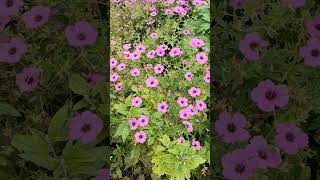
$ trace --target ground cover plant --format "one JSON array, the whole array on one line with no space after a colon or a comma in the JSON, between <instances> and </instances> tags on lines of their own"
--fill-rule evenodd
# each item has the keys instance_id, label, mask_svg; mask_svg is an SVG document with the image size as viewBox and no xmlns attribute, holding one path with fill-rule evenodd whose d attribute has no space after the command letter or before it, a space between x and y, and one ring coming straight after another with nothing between
<instances>
[{"instance_id":1,"label":"ground cover plant","mask_svg":"<svg viewBox=\"0 0 320 180\"><path fill-rule=\"evenodd\" d=\"M276 180L285 179L296 180L319 179L319 153L320 133L319 128L320 106L319 85L320 73L319 68L320 62L319 39L320 35L319 22L320 9L319 2L310 0L274 0L268 1L260 0L256 1L250 0L228 0L223 1L216 1L213 9L214 19L214 56L213 64L215 68L213 84L214 94L214 126L213 139L212 160L213 176L217 179L228 179L232 180L247 179L265 180L269 179Z\"/></svg>"},{"instance_id":2,"label":"ground cover plant","mask_svg":"<svg viewBox=\"0 0 320 180\"><path fill-rule=\"evenodd\" d=\"M199 0L169 0L165 1L147 0L132 0L128 1L114 0L111 5L111 57L110 61L111 101L110 127L111 141L111 176L115 179L196 179L209 179L208 173L209 161L209 135L210 123L208 118L210 70L209 65L209 32L210 14L208 1Z\"/></svg>"},{"instance_id":3,"label":"ground cover plant","mask_svg":"<svg viewBox=\"0 0 320 180\"><path fill-rule=\"evenodd\" d=\"M106 67L108 54L104 54L107 44L105 20L105 9L103 2L82 0L72 1L38 0L31 1L13 0L0 0L0 83L0 179L22 180L49 179L55 180L68 179L108 179L108 172L106 168L109 158L109 150L106 139L108 129L105 120L108 98L108 93L105 86Z\"/></svg>"}]
</instances>

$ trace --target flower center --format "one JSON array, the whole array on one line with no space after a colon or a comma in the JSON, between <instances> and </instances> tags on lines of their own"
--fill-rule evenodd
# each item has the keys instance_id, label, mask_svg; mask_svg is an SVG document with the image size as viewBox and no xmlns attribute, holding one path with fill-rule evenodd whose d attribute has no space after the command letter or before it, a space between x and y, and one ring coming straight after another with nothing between
<instances>
[{"instance_id":1,"label":"flower center","mask_svg":"<svg viewBox=\"0 0 320 180\"><path fill-rule=\"evenodd\" d=\"M144 137L141 135L139 135L139 139L142 139Z\"/></svg>"},{"instance_id":2,"label":"flower center","mask_svg":"<svg viewBox=\"0 0 320 180\"><path fill-rule=\"evenodd\" d=\"M316 24L318 25L315 25L315 28L318 30L320 30L320 24Z\"/></svg>"},{"instance_id":3,"label":"flower center","mask_svg":"<svg viewBox=\"0 0 320 180\"><path fill-rule=\"evenodd\" d=\"M11 55L12 55L16 54L17 50L17 48L13 47L9 49L8 53Z\"/></svg>"},{"instance_id":4,"label":"flower center","mask_svg":"<svg viewBox=\"0 0 320 180\"><path fill-rule=\"evenodd\" d=\"M231 123L227 125L227 130L232 133L236 131L237 128L236 127L233 123Z\"/></svg>"},{"instance_id":5,"label":"flower center","mask_svg":"<svg viewBox=\"0 0 320 180\"><path fill-rule=\"evenodd\" d=\"M36 22L40 22L42 20L42 16L38 14L34 17L34 19Z\"/></svg>"},{"instance_id":6,"label":"flower center","mask_svg":"<svg viewBox=\"0 0 320 180\"><path fill-rule=\"evenodd\" d=\"M269 100L271 100L275 98L276 97L276 93L273 91L268 91L265 95L265 97Z\"/></svg>"},{"instance_id":7,"label":"flower center","mask_svg":"<svg viewBox=\"0 0 320 180\"><path fill-rule=\"evenodd\" d=\"M34 78L32 77L30 77L26 79L27 84L31 84L33 82Z\"/></svg>"},{"instance_id":8,"label":"flower center","mask_svg":"<svg viewBox=\"0 0 320 180\"><path fill-rule=\"evenodd\" d=\"M261 159L265 159L263 160L267 159L267 155L266 155L265 151L261 150L258 151L258 155Z\"/></svg>"},{"instance_id":9,"label":"flower center","mask_svg":"<svg viewBox=\"0 0 320 180\"><path fill-rule=\"evenodd\" d=\"M319 55L319 50L318 49L314 49L311 51L311 55L314 57L318 57Z\"/></svg>"},{"instance_id":10,"label":"flower center","mask_svg":"<svg viewBox=\"0 0 320 180\"><path fill-rule=\"evenodd\" d=\"M237 164L235 167L235 171L240 174L242 174L245 170L245 166L242 164Z\"/></svg>"},{"instance_id":11,"label":"flower center","mask_svg":"<svg viewBox=\"0 0 320 180\"><path fill-rule=\"evenodd\" d=\"M250 48L253 50L255 50L258 46L259 45L255 42L254 42L250 44Z\"/></svg>"},{"instance_id":12,"label":"flower center","mask_svg":"<svg viewBox=\"0 0 320 180\"><path fill-rule=\"evenodd\" d=\"M13 0L7 0L6 3L7 8L8 7L12 7L14 4Z\"/></svg>"},{"instance_id":13,"label":"flower center","mask_svg":"<svg viewBox=\"0 0 320 180\"><path fill-rule=\"evenodd\" d=\"M85 35L81 33L79 34L78 35L78 39L81 40L81 41L86 39Z\"/></svg>"},{"instance_id":14,"label":"flower center","mask_svg":"<svg viewBox=\"0 0 320 180\"><path fill-rule=\"evenodd\" d=\"M91 128L90 124L84 124L81 129L83 133L84 132L88 132Z\"/></svg>"},{"instance_id":15,"label":"flower center","mask_svg":"<svg viewBox=\"0 0 320 180\"><path fill-rule=\"evenodd\" d=\"M295 138L294 134L290 133L289 131L286 135L286 140L290 142L294 142Z\"/></svg>"}]
</instances>

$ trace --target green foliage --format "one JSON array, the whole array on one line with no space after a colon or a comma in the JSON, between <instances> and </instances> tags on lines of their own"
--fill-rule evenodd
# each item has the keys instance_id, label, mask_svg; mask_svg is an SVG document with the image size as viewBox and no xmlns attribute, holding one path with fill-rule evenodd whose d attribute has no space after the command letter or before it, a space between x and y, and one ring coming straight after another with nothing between
<instances>
[{"instance_id":1,"label":"green foliage","mask_svg":"<svg viewBox=\"0 0 320 180\"><path fill-rule=\"evenodd\" d=\"M156 145L153 150L152 161L150 161L154 164L153 169L154 173L160 176L165 175L169 176L169 179L184 180L185 178L190 179L191 177L191 171L197 168L198 166L206 161L206 158L199 153L188 143L180 144L175 141L171 141L167 135L163 135L159 140L163 145Z\"/></svg>"}]
</instances>

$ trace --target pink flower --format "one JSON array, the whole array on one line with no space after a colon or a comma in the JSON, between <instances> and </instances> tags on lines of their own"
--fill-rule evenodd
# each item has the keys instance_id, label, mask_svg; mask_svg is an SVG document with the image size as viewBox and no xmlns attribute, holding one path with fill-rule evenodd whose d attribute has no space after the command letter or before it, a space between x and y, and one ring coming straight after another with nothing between
<instances>
[{"instance_id":1,"label":"pink flower","mask_svg":"<svg viewBox=\"0 0 320 180\"><path fill-rule=\"evenodd\" d=\"M144 131L140 131L136 133L135 133L134 137L135 135L135 141L138 143L142 144L146 141L147 137L147 135Z\"/></svg>"},{"instance_id":2,"label":"pink flower","mask_svg":"<svg viewBox=\"0 0 320 180\"><path fill-rule=\"evenodd\" d=\"M152 69L154 67L152 66L154 65L150 64L145 65L147 66L147 69Z\"/></svg>"},{"instance_id":3,"label":"pink flower","mask_svg":"<svg viewBox=\"0 0 320 180\"><path fill-rule=\"evenodd\" d=\"M115 85L115 89L116 91L120 91L122 88L122 83L118 83L116 84Z\"/></svg>"},{"instance_id":4,"label":"pink flower","mask_svg":"<svg viewBox=\"0 0 320 180\"><path fill-rule=\"evenodd\" d=\"M146 47L140 44L136 46L136 52L143 53L146 49Z\"/></svg>"},{"instance_id":5,"label":"pink flower","mask_svg":"<svg viewBox=\"0 0 320 180\"><path fill-rule=\"evenodd\" d=\"M182 136L177 139L178 143L182 144L185 143L185 140Z\"/></svg>"},{"instance_id":6,"label":"pink flower","mask_svg":"<svg viewBox=\"0 0 320 180\"><path fill-rule=\"evenodd\" d=\"M155 33L151 33L150 37L154 39L157 38L157 33L153 32Z\"/></svg>"},{"instance_id":7,"label":"pink flower","mask_svg":"<svg viewBox=\"0 0 320 180\"><path fill-rule=\"evenodd\" d=\"M186 30L183 31L183 34L186 36L190 34L190 31L186 29Z\"/></svg>"},{"instance_id":8,"label":"pink flower","mask_svg":"<svg viewBox=\"0 0 320 180\"><path fill-rule=\"evenodd\" d=\"M195 97L200 95L201 94L201 90L199 88L193 87L189 89L188 92L190 96Z\"/></svg>"},{"instance_id":9,"label":"pink flower","mask_svg":"<svg viewBox=\"0 0 320 180\"><path fill-rule=\"evenodd\" d=\"M137 129L139 125L139 121L135 118L133 118L129 120L128 123L130 127L130 130L136 130Z\"/></svg>"},{"instance_id":10,"label":"pink flower","mask_svg":"<svg viewBox=\"0 0 320 180\"><path fill-rule=\"evenodd\" d=\"M207 73L204 77L204 81L207 83L210 83L210 73Z\"/></svg>"},{"instance_id":11,"label":"pink flower","mask_svg":"<svg viewBox=\"0 0 320 180\"><path fill-rule=\"evenodd\" d=\"M191 104L187 106L187 109L189 113L189 115L194 115L198 114L198 109Z\"/></svg>"},{"instance_id":12,"label":"pink flower","mask_svg":"<svg viewBox=\"0 0 320 180\"><path fill-rule=\"evenodd\" d=\"M114 82L118 80L119 78L119 76L115 73L113 73L110 77L110 81Z\"/></svg>"},{"instance_id":13,"label":"pink flower","mask_svg":"<svg viewBox=\"0 0 320 180\"><path fill-rule=\"evenodd\" d=\"M135 97L131 100L131 104L135 107L139 107L141 105L142 101L143 100L139 97Z\"/></svg>"},{"instance_id":14,"label":"pink flower","mask_svg":"<svg viewBox=\"0 0 320 180\"><path fill-rule=\"evenodd\" d=\"M158 12L157 14L157 11L152 11L150 14L150 16L155 17L153 16L157 16Z\"/></svg>"},{"instance_id":15,"label":"pink flower","mask_svg":"<svg viewBox=\"0 0 320 180\"><path fill-rule=\"evenodd\" d=\"M139 126L145 127L144 126L148 125L149 119L149 117L145 115L142 115L138 118Z\"/></svg>"},{"instance_id":16,"label":"pink flower","mask_svg":"<svg viewBox=\"0 0 320 180\"><path fill-rule=\"evenodd\" d=\"M146 83L147 87L154 88L158 86L158 80L156 78L152 77L150 77L150 78L146 80Z\"/></svg>"},{"instance_id":17,"label":"pink flower","mask_svg":"<svg viewBox=\"0 0 320 180\"><path fill-rule=\"evenodd\" d=\"M199 151L201 148L200 142L199 141L195 141L195 139L192 143L192 145L196 151Z\"/></svg>"},{"instance_id":18,"label":"pink flower","mask_svg":"<svg viewBox=\"0 0 320 180\"><path fill-rule=\"evenodd\" d=\"M159 103L157 108L158 112L166 113L168 108L168 104L166 102L163 102Z\"/></svg>"},{"instance_id":19,"label":"pink flower","mask_svg":"<svg viewBox=\"0 0 320 180\"><path fill-rule=\"evenodd\" d=\"M191 123L187 121L183 121L183 123L186 127L188 132L192 132L193 130L192 123Z\"/></svg>"},{"instance_id":20,"label":"pink flower","mask_svg":"<svg viewBox=\"0 0 320 180\"><path fill-rule=\"evenodd\" d=\"M139 60L140 59L140 55L142 55L138 52L132 52L134 53L130 53L130 59L133 60Z\"/></svg>"},{"instance_id":21,"label":"pink flower","mask_svg":"<svg viewBox=\"0 0 320 180\"><path fill-rule=\"evenodd\" d=\"M180 48L174 47L176 48L172 48L170 52L169 51L170 56L174 58L182 55L183 52L182 52Z\"/></svg>"},{"instance_id":22,"label":"pink flower","mask_svg":"<svg viewBox=\"0 0 320 180\"><path fill-rule=\"evenodd\" d=\"M165 50L161 49L162 48L157 48L156 51L155 51L157 56L162 57L165 55Z\"/></svg>"},{"instance_id":23,"label":"pink flower","mask_svg":"<svg viewBox=\"0 0 320 180\"><path fill-rule=\"evenodd\" d=\"M140 75L141 73L139 69L137 68L135 68L131 70L130 73L131 75L135 77Z\"/></svg>"},{"instance_id":24,"label":"pink flower","mask_svg":"<svg viewBox=\"0 0 320 180\"><path fill-rule=\"evenodd\" d=\"M146 57L150 59L154 58L156 52L153 50L149 51L146 55Z\"/></svg>"},{"instance_id":25,"label":"pink flower","mask_svg":"<svg viewBox=\"0 0 320 180\"><path fill-rule=\"evenodd\" d=\"M196 101L196 108L200 111L202 111L207 108L207 107L204 101L198 100L200 101Z\"/></svg>"},{"instance_id":26,"label":"pink flower","mask_svg":"<svg viewBox=\"0 0 320 180\"><path fill-rule=\"evenodd\" d=\"M189 45L193 48L197 48L201 47L205 45L205 43L202 39L198 38L193 38L189 41Z\"/></svg>"},{"instance_id":27,"label":"pink flower","mask_svg":"<svg viewBox=\"0 0 320 180\"><path fill-rule=\"evenodd\" d=\"M127 43L129 44L124 44L123 47L124 50L128 51L131 47L131 43Z\"/></svg>"},{"instance_id":28,"label":"pink flower","mask_svg":"<svg viewBox=\"0 0 320 180\"><path fill-rule=\"evenodd\" d=\"M208 60L208 56L203 52L199 53L196 55L196 61L200 63L201 64L203 64L207 62Z\"/></svg>"},{"instance_id":29,"label":"pink flower","mask_svg":"<svg viewBox=\"0 0 320 180\"><path fill-rule=\"evenodd\" d=\"M183 109L179 111L179 117L184 120L188 120L189 118L189 111L187 109Z\"/></svg>"},{"instance_id":30,"label":"pink flower","mask_svg":"<svg viewBox=\"0 0 320 180\"><path fill-rule=\"evenodd\" d=\"M160 64L157 64L154 68L155 73L160 74L163 72L164 68L164 66Z\"/></svg>"},{"instance_id":31,"label":"pink flower","mask_svg":"<svg viewBox=\"0 0 320 180\"><path fill-rule=\"evenodd\" d=\"M181 107L186 107L188 104L188 99L184 97L179 97L177 101L178 105Z\"/></svg>"},{"instance_id":32,"label":"pink flower","mask_svg":"<svg viewBox=\"0 0 320 180\"><path fill-rule=\"evenodd\" d=\"M166 9L165 12L166 15L173 14L173 11L170 9Z\"/></svg>"},{"instance_id":33,"label":"pink flower","mask_svg":"<svg viewBox=\"0 0 320 180\"><path fill-rule=\"evenodd\" d=\"M186 82L187 81L191 81L191 80L193 76L194 75L190 72L187 72L185 75Z\"/></svg>"},{"instance_id":34,"label":"pink flower","mask_svg":"<svg viewBox=\"0 0 320 180\"><path fill-rule=\"evenodd\" d=\"M110 61L110 68L113 69L117 64L118 63L116 59L115 58L111 58Z\"/></svg>"},{"instance_id":35,"label":"pink flower","mask_svg":"<svg viewBox=\"0 0 320 180\"><path fill-rule=\"evenodd\" d=\"M121 71L125 69L127 65L123 63L122 63L118 65L117 68L118 71Z\"/></svg>"}]
</instances>

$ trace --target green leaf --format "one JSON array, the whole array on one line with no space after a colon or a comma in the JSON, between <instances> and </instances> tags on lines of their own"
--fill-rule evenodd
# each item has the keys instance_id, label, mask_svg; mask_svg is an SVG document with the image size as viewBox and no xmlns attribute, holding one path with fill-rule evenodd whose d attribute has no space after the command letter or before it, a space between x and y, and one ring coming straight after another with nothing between
<instances>
[{"instance_id":1,"label":"green leaf","mask_svg":"<svg viewBox=\"0 0 320 180\"><path fill-rule=\"evenodd\" d=\"M129 114L128 113L127 109L126 111L126 106L123 104L115 104L114 107L118 113L125 115Z\"/></svg>"},{"instance_id":2,"label":"green leaf","mask_svg":"<svg viewBox=\"0 0 320 180\"><path fill-rule=\"evenodd\" d=\"M77 103L73 105L73 110L76 111L81 109L87 106L88 104L86 100L85 99L81 99L81 100L77 102Z\"/></svg>"},{"instance_id":3,"label":"green leaf","mask_svg":"<svg viewBox=\"0 0 320 180\"><path fill-rule=\"evenodd\" d=\"M88 94L88 89L86 81L79 75L77 74L72 74L69 78L69 87L74 93L85 96L86 95Z\"/></svg>"},{"instance_id":4,"label":"green leaf","mask_svg":"<svg viewBox=\"0 0 320 180\"><path fill-rule=\"evenodd\" d=\"M19 154L20 157L28 161L32 162L37 165L41 167L45 168L49 170L54 170L57 166L59 163L59 161L58 160L51 157L47 154L48 155L43 154L29 153L22 153L24 154Z\"/></svg>"},{"instance_id":5,"label":"green leaf","mask_svg":"<svg viewBox=\"0 0 320 180\"><path fill-rule=\"evenodd\" d=\"M33 130L31 135L26 135L16 134L13 138L11 144L21 152L24 152L18 155L20 156L20 157L37 165L50 170L54 170L55 168L58 164L58 160L53 158L49 156L49 147L48 140L45 136L44 134L39 131L35 130Z\"/></svg>"},{"instance_id":6,"label":"green leaf","mask_svg":"<svg viewBox=\"0 0 320 180\"><path fill-rule=\"evenodd\" d=\"M56 112L56 113L51 120L48 130L48 134L49 138L53 141L63 141L67 139L65 125L67 120L69 116L69 113L70 105L66 104Z\"/></svg>"},{"instance_id":7,"label":"green leaf","mask_svg":"<svg viewBox=\"0 0 320 180\"><path fill-rule=\"evenodd\" d=\"M95 152L91 149L85 149L86 146L73 145L69 142L64 149L62 154L63 154L64 161L68 171L69 172L71 176L75 176L86 175L94 176L98 170L93 164L99 159L95 156Z\"/></svg>"},{"instance_id":8,"label":"green leaf","mask_svg":"<svg viewBox=\"0 0 320 180\"><path fill-rule=\"evenodd\" d=\"M128 126L128 124L123 123L122 125L121 123L117 129L115 136L121 136L124 143L126 139L130 132L130 130Z\"/></svg>"},{"instance_id":9,"label":"green leaf","mask_svg":"<svg viewBox=\"0 0 320 180\"><path fill-rule=\"evenodd\" d=\"M0 116L3 115L9 116L20 117L21 115L14 107L9 104L5 102L0 102Z\"/></svg>"}]
</instances>

